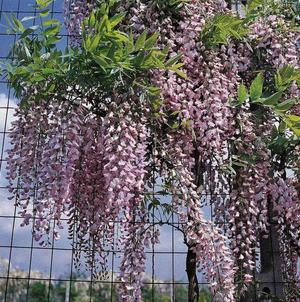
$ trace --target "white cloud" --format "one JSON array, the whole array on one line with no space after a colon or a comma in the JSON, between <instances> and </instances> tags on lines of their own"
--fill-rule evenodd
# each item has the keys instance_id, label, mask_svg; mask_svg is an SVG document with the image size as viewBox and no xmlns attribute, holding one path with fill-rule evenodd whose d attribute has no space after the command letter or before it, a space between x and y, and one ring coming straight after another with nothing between
<instances>
[{"instance_id":1,"label":"white cloud","mask_svg":"<svg viewBox=\"0 0 300 302\"><path fill-rule=\"evenodd\" d=\"M8 96L6 94L2 93L0 93L0 107L5 107L7 106L16 108L17 106L17 100L11 97L9 99Z\"/></svg>"},{"instance_id":2,"label":"white cloud","mask_svg":"<svg viewBox=\"0 0 300 302\"><path fill-rule=\"evenodd\" d=\"M13 114L15 110L13 109L17 107L17 101L13 98L7 97L9 96L3 93L0 93L0 129L1 133L0 138L0 151L1 159L4 160L6 159L6 151L9 147L9 139L6 133L4 137L3 132L9 129L14 118ZM13 215L14 211L14 200L8 200L8 197L12 194L9 194L8 190L4 188L7 184L6 175L6 162L2 160L1 164L0 177L0 215ZM2 239L6 236L11 233L11 224L3 224L0 228L0 236ZM3 154L1 153L3 149ZM8 107L12 109L8 109Z\"/></svg>"},{"instance_id":3,"label":"white cloud","mask_svg":"<svg viewBox=\"0 0 300 302\"><path fill-rule=\"evenodd\" d=\"M9 97L5 94L4 93L0 93L0 131L7 131L10 127L12 120L13 122L14 116L14 108L18 107L17 106L17 100L13 98Z\"/></svg>"}]
</instances>

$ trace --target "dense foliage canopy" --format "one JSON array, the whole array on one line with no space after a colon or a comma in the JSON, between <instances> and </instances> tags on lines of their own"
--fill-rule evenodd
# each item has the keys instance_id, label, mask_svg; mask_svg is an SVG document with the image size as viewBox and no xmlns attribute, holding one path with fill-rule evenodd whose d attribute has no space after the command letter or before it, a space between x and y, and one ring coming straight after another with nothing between
<instances>
[{"instance_id":1,"label":"dense foliage canopy","mask_svg":"<svg viewBox=\"0 0 300 302\"><path fill-rule=\"evenodd\" d=\"M76 236L77 264L84 253L88 266L95 275L106 270L108 250L118 247L124 252L121 260L119 293L121 301L142 301L141 287L145 263L145 247L159 242L159 225L170 222L170 217L178 216L178 227L199 269L204 272L216 301L237 301L251 283L256 269L255 255L261 238L269 235L271 224L276 226L284 268L287 301L295 301L298 297L297 262L300 251L299 155L300 119L299 88L300 80L297 19L292 6L278 2L253 0L244 9L242 17L230 11L223 0L191 0L65 1L65 22L72 43L63 52L59 46L61 26L59 20L49 19L50 0L36 0L42 24L26 28L27 17L21 21L11 17L11 28L21 36L12 49L13 59L5 69L8 80L21 100L12 129L8 166L11 192L15 195L25 224L34 223L34 237L43 245L49 244L51 236L58 238L62 217L69 217L69 233ZM188 299L195 302L198 294L196 273L187 269L191 288ZM208 203L212 205L214 213L212 222L204 218L202 207ZM54 235L50 226L51 219L55 219ZM116 243L116 224L121 234ZM171 203L163 202L170 195ZM150 223L154 215L156 223Z\"/></svg>"}]
</instances>

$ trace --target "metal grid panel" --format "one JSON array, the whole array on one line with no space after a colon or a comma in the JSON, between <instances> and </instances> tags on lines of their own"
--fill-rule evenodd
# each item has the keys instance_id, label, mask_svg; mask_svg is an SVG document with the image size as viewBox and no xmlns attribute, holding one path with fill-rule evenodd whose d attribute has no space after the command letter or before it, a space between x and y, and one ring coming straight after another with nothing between
<instances>
[{"instance_id":1,"label":"metal grid panel","mask_svg":"<svg viewBox=\"0 0 300 302\"><path fill-rule=\"evenodd\" d=\"M72 247L72 241L75 242L75 238L68 240L66 226L59 241L52 240L52 245L48 247L41 247L32 238L30 228L20 228L21 219L12 201L8 199L7 183L5 179L6 154L5 150L10 146L7 136L13 116L13 112L18 102L13 96L13 92L7 88L5 81L0 81L0 150L1 154L0 169L0 260L0 301L28 302L35 301L64 301L116 301L116 275L119 262L119 257L122 252L114 250L109 252L109 277L102 280L94 280L91 274L86 272L84 268L78 271L74 266L73 256L76 246ZM161 232L161 244L156 245L147 250L147 266L145 282L143 293L146 302L155 301L186 301L187 281L184 270L186 250L180 233L170 226L164 226ZM0 0L0 14L1 18L0 37L1 41L0 48L0 59L6 58L9 48L16 40L16 36L6 32L6 25L5 15L14 14L18 19L30 15L37 16L33 5L35 0ZM51 17L62 19L63 0L56 0L51 7ZM67 44L68 37L64 36L62 46ZM205 280L198 278L203 281L200 286L206 286ZM35 18L33 22L37 22Z\"/></svg>"},{"instance_id":2,"label":"metal grid panel","mask_svg":"<svg viewBox=\"0 0 300 302\"><path fill-rule=\"evenodd\" d=\"M55 301L60 302L91 301L116 301L116 275L119 262L119 257L122 251L115 250L109 251L109 269L110 273L107 279L96 280L84 270L77 271L74 266L73 257L76 246L72 247L71 242L75 243L75 238L68 240L66 226L59 241L52 240L52 247L40 247L33 239L29 228L20 228L21 218L17 215L17 210L12 201L7 199L8 195L5 177L6 153L9 143L7 136L13 116L13 112L18 102L13 96L13 92L7 88L5 81L0 81L0 88L0 226L0 301L15 302L46 302ZM147 250L147 266L145 282L143 293L145 302L175 302L182 302L187 300L187 280L185 272L185 260L187 248L183 243L183 239L180 233L173 226L177 224L173 219L170 225L163 226L161 230L161 243ZM16 36L6 33L4 14L14 13L19 19L29 15L37 15L33 7L35 0L0 0L0 58L6 58L9 47L16 41ZM53 4L51 10L51 16L62 20L62 12L63 0L56 0ZM198 279L200 288L205 288L207 284L200 273ZM233 9L240 10L240 4L235 0L232 4ZM67 44L68 37L65 35L62 42L62 46ZM207 217L211 215L212 210L209 206L206 210Z\"/></svg>"}]
</instances>

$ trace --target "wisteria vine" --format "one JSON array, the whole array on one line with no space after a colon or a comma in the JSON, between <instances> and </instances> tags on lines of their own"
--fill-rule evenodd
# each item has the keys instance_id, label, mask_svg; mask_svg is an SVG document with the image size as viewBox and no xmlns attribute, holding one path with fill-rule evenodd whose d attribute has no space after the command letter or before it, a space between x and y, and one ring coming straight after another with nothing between
<instances>
[{"instance_id":1,"label":"wisteria vine","mask_svg":"<svg viewBox=\"0 0 300 302\"><path fill-rule=\"evenodd\" d=\"M202 271L207 279L215 301L237 301L246 293L256 274L256 253L262 237L268 238L274 224L279 239L286 289L287 301L299 301L299 283L297 275L297 261L300 254L299 151L300 134L299 89L300 78L296 23L291 6L280 11L274 1L251 1L244 9L242 17L230 11L224 0L112 1L64 0L65 24L72 44L64 54L54 46L59 40L60 25L56 19L45 20L40 34L32 38L33 27L27 28L13 16L11 25L15 32L21 32L21 38L14 47L15 57L6 71L9 82L21 100L10 134L12 146L8 153L8 170L9 188L19 207L24 226L33 223L34 237L42 245L50 245L52 236L58 239L63 217L67 218L70 236L75 236L75 259L78 266L83 253L87 267L95 276L107 270L108 251L118 249L123 252L120 267L119 300L125 302L142 302L141 290L146 264L145 247L160 242L157 225L148 226L155 211L176 215L188 249L189 302L198 301L196 270ZM203 197L214 209L213 221L207 220L203 212ZM36 3L42 17L48 17L49 0L40 0ZM172 202L168 204L154 198L156 189L160 185L162 195L171 196Z\"/></svg>"}]
</instances>

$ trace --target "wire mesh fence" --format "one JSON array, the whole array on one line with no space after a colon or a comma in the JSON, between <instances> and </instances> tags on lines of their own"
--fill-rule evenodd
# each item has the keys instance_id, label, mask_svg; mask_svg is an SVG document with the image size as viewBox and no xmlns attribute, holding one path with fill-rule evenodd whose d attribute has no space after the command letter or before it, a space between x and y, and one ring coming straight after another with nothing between
<instances>
[{"instance_id":1,"label":"wire mesh fence","mask_svg":"<svg viewBox=\"0 0 300 302\"><path fill-rule=\"evenodd\" d=\"M96 278L91 273L87 272L83 264L79 269L75 267L74 256L76 249L76 237L68 238L67 225L67 218L63 220L64 226L60 240L56 241L52 238L50 247L42 247L33 239L31 230L20 226L22 220L13 201L8 199L7 182L5 177L6 159L6 150L9 146L8 136L10 125L14 118L13 114L18 102L13 95L13 91L9 90L6 83L3 79L0 84L0 227L0 301L19 302L38 302L105 301L117 301L116 291L118 267L121 251L117 248L109 251L108 273L104 276ZM185 265L187 248L183 241L183 237L176 227L176 219L171 219L168 224L161 227L161 241L147 249L147 268L144 282L143 295L145 302L180 302L187 301L187 289L188 285L185 269ZM7 23L5 15L13 14L20 19L29 16L37 16L34 6L35 0L0 0L0 59L6 59L10 47L16 40L16 35L7 33ZM63 0L55 0L52 5L49 18L63 19ZM209 296L206 289L208 285L203 275L199 274L198 279L203 295ZM272 260L273 285L281 281L276 280L276 269ZM61 43L62 48L68 44L68 37L65 31ZM231 9L241 10L241 2L234 1ZM211 219L212 209L208 205L205 209L205 215ZM38 17L27 22L39 22ZM55 221L51 221L54 227Z\"/></svg>"},{"instance_id":2,"label":"wire mesh fence","mask_svg":"<svg viewBox=\"0 0 300 302\"><path fill-rule=\"evenodd\" d=\"M66 220L64 220L64 233L59 241L52 240L50 247L41 247L33 239L30 229L20 227L21 221L13 201L8 199L5 176L6 154L5 150L9 147L8 134L14 110L18 102L13 96L13 92L7 88L5 80L0 82L0 118L1 164L0 168L1 175L0 236L0 301L14 301L18 302L41 301L116 301L116 276L121 250L109 251L108 273L105 277L96 279L82 267L82 269L76 269L73 260L76 247L76 238L68 238ZM147 272L143 294L145 301L186 301L187 283L184 269L186 249L183 243L181 235L171 226L164 226L161 243L148 249L147 254ZM6 33L8 24L4 15L14 14L19 19L29 16L37 16L34 6L35 0L1 0L0 9L1 20L0 39L0 55L2 60L6 58L10 47L16 40L16 35ZM63 1L59 0L52 3L50 18L63 19ZM69 42L66 34L61 41L62 48ZM31 20L33 26L39 20L35 18ZM205 280L199 286L205 287Z\"/></svg>"}]
</instances>

